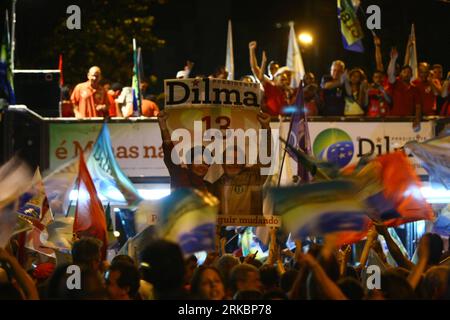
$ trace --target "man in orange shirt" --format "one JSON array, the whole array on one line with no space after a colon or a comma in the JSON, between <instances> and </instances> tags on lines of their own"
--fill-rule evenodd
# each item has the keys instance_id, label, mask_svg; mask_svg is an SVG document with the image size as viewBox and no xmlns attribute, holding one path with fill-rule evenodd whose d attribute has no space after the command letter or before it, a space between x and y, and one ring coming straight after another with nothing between
<instances>
[{"instance_id":1,"label":"man in orange shirt","mask_svg":"<svg viewBox=\"0 0 450 320\"><path fill-rule=\"evenodd\" d=\"M74 106L74 113L76 118L103 117L108 116L109 102L105 89L100 85L101 71L99 67L94 66L89 69L87 76L88 81L77 85L72 93L71 100Z\"/></svg>"},{"instance_id":2,"label":"man in orange shirt","mask_svg":"<svg viewBox=\"0 0 450 320\"><path fill-rule=\"evenodd\" d=\"M146 95L142 101L141 110L142 108L142 115L146 117L157 117L160 111L157 104L153 101L153 96L151 95Z\"/></svg>"}]
</instances>

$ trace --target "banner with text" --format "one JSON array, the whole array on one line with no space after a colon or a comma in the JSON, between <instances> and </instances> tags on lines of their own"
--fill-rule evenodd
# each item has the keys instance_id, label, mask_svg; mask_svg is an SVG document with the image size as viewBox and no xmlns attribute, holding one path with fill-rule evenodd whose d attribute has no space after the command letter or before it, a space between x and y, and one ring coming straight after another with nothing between
<instances>
[{"instance_id":1,"label":"banner with text","mask_svg":"<svg viewBox=\"0 0 450 320\"><path fill-rule=\"evenodd\" d=\"M422 142L433 137L434 127L434 122L422 122L420 132L415 132L411 129L411 122L309 122L309 129L314 156L326 160L338 162L341 167L356 163L363 154L372 153L377 155L393 151L402 147L408 141L415 140ZM164 164L158 122L140 122L136 123L109 123L114 154L122 170L130 177L168 177L168 172ZM84 149L91 149L101 127L101 123L74 123L50 123L50 158L50 169L54 169L76 156L76 144L80 145ZM250 110L249 118L241 117L230 119L230 127L240 126L242 121L251 121L253 127L257 126L257 119L252 119ZM411 158L419 176L427 174L420 164L419 160ZM182 119L172 119L171 126L181 126ZM279 129L279 123L274 121L271 125L273 129ZM283 125L286 133L290 123L286 121ZM295 162L292 161L292 172L296 172ZM211 123L225 121L211 119ZM176 108L172 111L183 113ZM244 125L248 127L252 127L249 123ZM203 123L208 123L208 118Z\"/></svg>"}]
</instances>

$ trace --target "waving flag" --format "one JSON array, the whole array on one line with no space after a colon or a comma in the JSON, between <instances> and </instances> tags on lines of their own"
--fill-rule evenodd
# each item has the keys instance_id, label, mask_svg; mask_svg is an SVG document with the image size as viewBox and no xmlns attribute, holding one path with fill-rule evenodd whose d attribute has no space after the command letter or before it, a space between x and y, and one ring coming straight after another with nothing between
<instances>
[{"instance_id":1,"label":"waving flag","mask_svg":"<svg viewBox=\"0 0 450 320\"><path fill-rule=\"evenodd\" d=\"M61 53L59 56L59 62L58 67L60 74L60 79L59 84L60 88L64 85L63 68L63 57Z\"/></svg>"},{"instance_id":2,"label":"waving flag","mask_svg":"<svg viewBox=\"0 0 450 320\"><path fill-rule=\"evenodd\" d=\"M37 168L34 175L31 188L20 197L19 202L19 208L17 213L30 220L33 225L33 229L26 233L25 247L32 250L48 256L55 257L53 250L45 247L47 245L48 233L46 229L47 225L53 222L54 220L52 213L49 207L48 202L39 168Z\"/></svg>"},{"instance_id":3,"label":"waving flag","mask_svg":"<svg viewBox=\"0 0 450 320\"><path fill-rule=\"evenodd\" d=\"M405 65L407 65L411 67L413 72L412 80L419 78L418 77L418 63L416 46L415 29L414 24L412 24L411 27L411 32L409 37L408 40L405 57L404 64Z\"/></svg>"},{"instance_id":4,"label":"waving flag","mask_svg":"<svg viewBox=\"0 0 450 320\"><path fill-rule=\"evenodd\" d=\"M107 239L107 229L104 208L97 194L96 189L85 162L83 152L80 152L79 165L79 171L77 179L76 188L78 192L73 229L73 233L77 235L79 239L86 236L97 238L103 242L102 253L102 258L106 259Z\"/></svg>"},{"instance_id":5,"label":"waving flag","mask_svg":"<svg viewBox=\"0 0 450 320\"><path fill-rule=\"evenodd\" d=\"M232 24L230 19L228 22L227 42L226 55L226 60L225 67L228 74L227 80L234 80L234 60L233 45L232 28Z\"/></svg>"},{"instance_id":6,"label":"waving flag","mask_svg":"<svg viewBox=\"0 0 450 320\"><path fill-rule=\"evenodd\" d=\"M286 66L293 71L291 83L291 88L296 88L300 86L300 82L303 78L305 71L302 58L294 28L294 23L290 22L290 28L289 39L287 57Z\"/></svg>"},{"instance_id":7,"label":"waving flag","mask_svg":"<svg viewBox=\"0 0 450 320\"><path fill-rule=\"evenodd\" d=\"M371 218L383 221L385 225L392 227L419 220L433 220L433 213L432 209L423 196L420 190L421 184L419 179L416 174L414 169L403 152L399 151L393 153L382 155L373 160L366 166L356 173L354 177L355 184L360 188L359 196L364 199L369 207L373 209Z\"/></svg>"},{"instance_id":8,"label":"waving flag","mask_svg":"<svg viewBox=\"0 0 450 320\"><path fill-rule=\"evenodd\" d=\"M28 166L26 163L17 158L13 158L0 167L0 247L5 247L8 243L11 237L16 234L31 229L31 224L27 219L19 217L16 212L19 202L18 200L23 191L28 189L30 186L32 176Z\"/></svg>"},{"instance_id":9,"label":"waving flag","mask_svg":"<svg viewBox=\"0 0 450 320\"><path fill-rule=\"evenodd\" d=\"M121 169L114 155L111 142L110 135L107 124L104 123L91 152L87 162L88 168L95 185L97 192L104 198L113 203L131 206L137 205L142 199L139 195L137 190Z\"/></svg>"},{"instance_id":10,"label":"waving flag","mask_svg":"<svg viewBox=\"0 0 450 320\"><path fill-rule=\"evenodd\" d=\"M48 174L43 181L49 204L51 210L54 215L67 215L70 203L70 192L74 189L76 177L77 177L79 169L79 160L75 158L64 164Z\"/></svg>"},{"instance_id":11,"label":"waving flag","mask_svg":"<svg viewBox=\"0 0 450 320\"><path fill-rule=\"evenodd\" d=\"M189 254L204 251L212 251L215 247L215 230L218 207L218 200L210 194L196 190L186 189L178 189L162 200L160 213L159 228L161 238L178 243L185 254Z\"/></svg>"},{"instance_id":12,"label":"waving flag","mask_svg":"<svg viewBox=\"0 0 450 320\"><path fill-rule=\"evenodd\" d=\"M345 231L365 231L370 221L366 214L366 207L363 201L354 196L356 190L354 184L350 181L337 181L330 181L313 183L292 187L274 188L270 191L274 202L274 213L282 215L282 224L286 231L291 233L294 239L299 239L308 236L316 236Z\"/></svg>"},{"instance_id":13,"label":"waving flag","mask_svg":"<svg viewBox=\"0 0 450 320\"><path fill-rule=\"evenodd\" d=\"M434 223L433 228L433 232L436 233L440 234L441 236L448 237L450 236L450 205L448 205L442 209L438 217Z\"/></svg>"},{"instance_id":14,"label":"waving flag","mask_svg":"<svg viewBox=\"0 0 450 320\"><path fill-rule=\"evenodd\" d=\"M357 190L354 196L364 201L368 209L367 212L370 218L382 222L389 227L395 227L410 222L421 220L432 220L434 215L432 209L423 196L420 190L421 185L413 167L409 162L405 154L400 151L380 156L372 160L366 165L356 170L352 173L346 172L344 176L353 180ZM372 224L371 219L365 230L361 232L341 232L339 236L341 244L348 244L356 242L364 238Z\"/></svg>"},{"instance_id":15,"label":"waving flag","mask_svg":"<svg viewBox=\"0 0 450 320\"><path fill-rule=\"evenodd\" d=\"M339 26L341 31L344 49L351 51L363 53L364 52L364 48L362 43L362 39L364 35L359 21L357 17L355 8L353 5L351 0L337 0L337 6Z\"/></svg>"},{"instance_id":16,"label":"waving flag","mask_svg":"<svg viewBox=\"0 0 450 320\"><path fill-rule=\"evenodd\" d=\"M422 161L422 165L428 173L432 185L441 185L450 191L450 129L446 129L440 136L422 143L414 142L408 142L404 148L410 151L418 158Z\"/></svg>"},{"instance_id":17,"label":"waving flag","mask_svg":"<svg viewBox=\"0 0 450 320\"><path fill-rule=\"evenodd\" d=\"M0 88L3 92L0 96L1 98L4 94L9 104L15 104L16 102L14 91L13 79L13 75L11 63L11 58L10 54L11 50L11 45L9 31L8 11L6 11L5 20L5 26L0 49Z\"/></svg>"},{"instance_id":18,"label":"waving flag","mask_svg":"<svg viewBox=\"0 0 450 320\"><path fill-rule=\"evenodd\" d=\"M133 73L132 80L133 102L133 110L134 114L142 114L141 109L142 99L140 90L139 63L137 48L136 45L136 39L133 38Z\"/></svg>"},{"instance_id":19,"label":"waving flag","mask_svg":"<svg viewBox=\"0 0 450 320\"><path fill-rule=\"evenodd\" d=\"M309 155L311 154L311 143L310 139L307 119L304 104L304 94L303 89L301 81L299 87L297 94L296 100L296 104L297 108L295 113L291 117L291 129L289 135L288 145L296 149L300 149L304 154ZM312 179L311 173L299 162L297 162L297 174L300 179L300 183L309 183ZM291 150L293 148L288 148L287 151L290 156L295 160L298 159L295 153Z\"/></svg>"}]
</instances>

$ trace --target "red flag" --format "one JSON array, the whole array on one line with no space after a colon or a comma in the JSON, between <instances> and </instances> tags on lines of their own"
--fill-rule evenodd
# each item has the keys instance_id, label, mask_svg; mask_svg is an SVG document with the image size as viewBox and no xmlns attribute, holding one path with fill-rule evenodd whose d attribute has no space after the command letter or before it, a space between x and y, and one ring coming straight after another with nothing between
<instances>
[{"instance_id":1,"label":"red flag","mask_svg":"<svg viewBox=\"0 0 450 320\"><path fill-rule=\"evenodd\" d=\"M381 155L368 164L365 168L379 169L371 172L377 172L378 179L369 181L372 185L379 182L381 191L372 193L366 200L367 204L371 207L375 209L378 216L373 216L382 222L388 227L396 227L403 224L420 220L433 220L434 216L432 208L420 191L421 186L421 182L407 156L401 151L397 151L392 153ZM341 244L347 244L356 242L363 239L373 223L370 222L367 226L366 231L361 233L349 232L345 232L341 233L339 239ZM345 175L351 175L353 168L342 173ZM360 176L369 174L370 170L366 170L365 173Z\"/></svg>"},{"instance_id":2,"label":"red flag","mask_svg":"<svg viewBox=\"0 0 450 320\"><path fill-rule=\"evenodd\" d=\"M87 168L82 151L80 152L79 171L77 181L77 186L78 194L73 229L73 233L77 235L78 238L87 237L93 237L103 241L102 254L102 258L106 259L107 237L107 229L104 208L98 196L92 179Z\"/></svg>"},{"instance_id":3,"label":"red flag","mask_svg":"<svg viewBox=\"0 0 450 320\"><path fill-rule=\"evenodd\" d=\"M59 82L61 88L64 84L63 71L63 58L61 53L59 56L59 66L58 68L60 72L60 80Z\"/></svg>"}]
</instances>

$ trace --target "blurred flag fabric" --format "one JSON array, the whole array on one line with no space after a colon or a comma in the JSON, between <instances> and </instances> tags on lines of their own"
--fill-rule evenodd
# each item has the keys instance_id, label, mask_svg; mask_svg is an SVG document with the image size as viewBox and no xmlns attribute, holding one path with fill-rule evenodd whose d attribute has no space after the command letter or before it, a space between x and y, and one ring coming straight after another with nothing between
<instances>
[{"instance_id":1,"label":"blurred flag fabric","mask_svg":"<svg viewBox=\"0 0 450 320\"><path fill-rule=\"evenodd\" d=\"M226 61L225 66L226 70L228 73L227 80L234 80L234 57L233 46L232 27L232 23L230 19L228 22L227 42L226 51Z\"/></svg>"},{"instance_id":2,"label":"blurred flag fabric","mask_svg":"<svg viewBox=\"0 0 450 320\"><path fill-rule=\"evenodd\" d=\"M292 233L293 239L299 239L309 236L319 236L331 233L345 231L364 231L370 221L366 214L366 208L364 202L355 197L355 186L353 182L341 180L318 182L291 187L273 188L270 192L274 202L274 213L282 216L282 224L286 231Z\"/></svg>"},{"instance_id":3,"label":"blurred flag fabric","mask_svg":"<svg viewBox=\"0 0 450 320\"><path fill-rule=\"evenodd\" d=\"M142 99L140 89L139 67L139 62L137 48L136 43L136 39L133 38L133 72L132 81L133 103L133 111L134 115L141 115L141 107Z\"/></svg>"},{"instance_id":4,"label":"blurred flag fabric","mask_svg":"<svg viewBox=\"0 0 450 320\"><path fill-rule=\"evenodd\" d=\"M83 153L80 151L79 160L79 169L76 186L78 193L75 211L75 217L73 227L73 233L77 235L78 238L87 237L93 237L103 241L102 254L103 261L106 257L107 241L107 230L105 214L103 206L97 194L96 189L85 162Z\"/></svg>"},{"instance_id":5,"label":"blurred flag fabric","mask_svg":"<svg viewBox=\"0 0 450 320\"><path fill-rule=\"evenodd\" d=\"M46 229L48 224L52 223L54 220L52 213L49 207L48 202L39 168L37 168L32 181L32 186L19 198L19 207L17 213L30 221L33 225L33 229L27 232L24 246L29 249L51 257L55 258L54 250L44 247L47 245L48 233Z\"/></svg>"},{"instance_id":6,"label":"blurred flag fabric","mask_svg":"<svg viewBox=\"0 0 450 320\"><path fill-rule=\"evenodd\" d=\"M298 42L294 27L294 23L292 21L290 24L290 29L288 46L286 66L293 71L291 82L291 88L295 88L299 87L300 83L303 78L305 71L300 49L299 50Z\"/></svg>"},{"instance_id":7,"label":"blurred flag fabric","mask_svg":"<svg viewBox=\"0 0 450 320\"><path fill-rule=\"evenodd\" d=\"M210 194L193 189L177 189L168 196L162 199L160 208L158 225L160 237L173 242L178 243L185 254L189 254L204 251L213 251L215 248L215 230L218 208L218 199Z\"/></svg>"},{"instance_id":8,"label":"blurred flag fabric","mask_svg":"<svg viewBox=\"0 0 450 320\"><path fill-rule=\"evenodd\" d=\"M63 56L61 53L59 56L59 61L58 68L60 72L60 79L59 84L61 88L64 84L63 69Z\"/></svg>"},{"instance_id":9,"label":"blurred flag fabric","mask_svg":"<svg viewBox=\"0 0 450 320\"><path fill-rule=\"evenodd\" d=\"M432 209L420 191L421 183L413 167L405 154L401 151L391 153L382 155L376 158L354 175L355 184L359 186L359 197L365 199L367 205L371 208L371 218L381 221L388 227L394 227L409 222L421 220L433 220L433 213Z\"/></svg>"},{"instance_id":10,"label":"blurred flag fabric","mask_svg":"<svg viewBox=\"0 0 450 320\"><path fill-rule=\"evenodd\" d=\"M303 153L307 155L311 155L311 143L310 139L307 119L305 110L304 101L304 94L303 90L302 83L300 82L297 93L296 102L296 110L291 116L291 128L289 133L288 144L292 147L296 149L300 149ZM310 172L301 162L297 161L297 174L300 179L300 183L307 183L311 181L312 177ZM287 151L288 153L294 160L298 160L297 156L292 150L292 148L288 148Z\"/></svg>"},{"instance_id":11,"label":"blurred flag fabric","mask_svg":"<svg viewBox=\"0 0 450 320\"><path fill-rule=\"evenodd\" d=\"M413 72L412 80L417 79L418 77L418 63L416 45L415 31L415 27L413 23L411 26L411 31L408 39L405 56L404 65L407 65L411 67Z\"/></svg>"},{"instance_id":12,"label":"blurred flag fabric","mask_svg":"<svg viewBox=\"0 0 450 320\"><path fill-rule=\"evenodd\" d=\"M421 160L423 166L428 173L431 185L436 188L443 187L448 190L450 190L450 129L446 129L442 134L437 137L422 143L414 142L409 142L404 146L406 150L409 150L415 156Z\"/></svg>"},{"instance_id":13,"label":"blurred flag fabric","mask_svg":"<svg viewBox=\"0 0 450 320\"><path fill-rule=\"evenodd\" d=\"M433 225L433 232L445 237L449 237L450 235L450 205L447 205L442 209Z\"/></svg>"},{"instance_id":14,"label":"blurred flag fabric","mask_svg":"<svg viewBox=\"0 0 450 320\"><path fill-rule=\"evenodd\" d=\"M351 0L337 0L337 6L339 26L341 32L344 49L351 51L362 53L364 52L364 48L362 42L364 35L363 31L356 13L356 10Z\"/></svg>"},{"instance_id":15,"label":"blurred flag fabric","mask_svg":"<svg viewBox=\"0 0 450 320\"><path fill-rule=\"evenodd\" d=\"M433 220L434 215L431 207L423 196L420 190L421 184L414 169L403 152L398 151L393 153L382 155L372 160L366 165L357 170L352 173L346 172L343 176L353 180L357 188L354 196L363 200L368 208L367 212L369 217L376 220L381 221L388 227L395 227L407 223L422 220ZM341 243L348 244L362 240L366 235L372 223L371 221L364 232L342 232L339 236Z\"/></svg>"},{"instance_id":16,"label":"blurred flag fabric","mask_svg":"<svg viewBox=\"0 0 450 320\"><path fill-rule=\"evenodd\" d=\"M70 193L74 188L79 169L79 158L74 158L46 175L43 181L49 204L51 210L54 215L67 215L70 203Z\"/></svg>"},{"instance_id":17,"label":"blurred flag fabric","mask_svg":"<svg viewBox=\"0 0 450 320\"><path fill-rule=\"evenodd\" d=\"M24 190L28 190L31 184L32 176L31 172L27 164L23 161L16 157L15 157L10 160L0 167L0 247L5 247L13 235L29 230L32 226L28 220L18 216L16 211L19 203L19 198Z\"/></svg>"},{"instance_id":18,"label":"blurred flag fabric","mask_svg":"<svg viewBox=\"0 0 450 320\"><path fill-rule=\"evenodd\" d=\"M98 194L112 203L130 206L136 206L142 199L137 190L133 184L121 169L115 157L113 152L109 129L105 122L102 127L88 159L87 164L88 169L96 188Z\"/></svg>"},{"instance_id":19,"label":"blurred flag fabric","mask_svg":"<svg viewBox=\"0 0 450 320\"><path fill-rule=\"evenodd\" d=\"M5 24L2 37L2 41L0 49L0 90L3 91L9 104L15 104L16 102L14 91L13 74L11 63L11 43L9 31L9 26L8 11L6 11L5 18Z\"/></svg>"}]
</instances>

